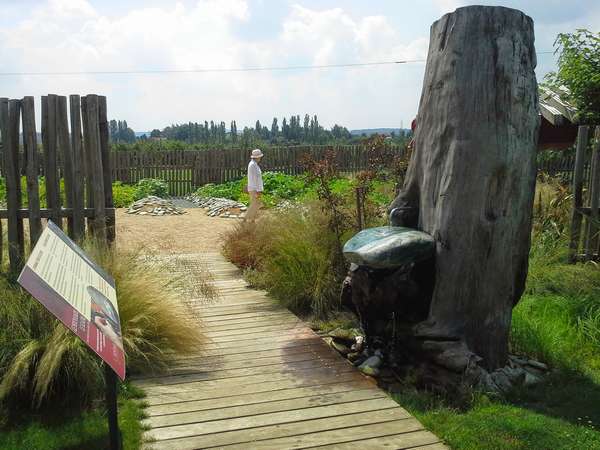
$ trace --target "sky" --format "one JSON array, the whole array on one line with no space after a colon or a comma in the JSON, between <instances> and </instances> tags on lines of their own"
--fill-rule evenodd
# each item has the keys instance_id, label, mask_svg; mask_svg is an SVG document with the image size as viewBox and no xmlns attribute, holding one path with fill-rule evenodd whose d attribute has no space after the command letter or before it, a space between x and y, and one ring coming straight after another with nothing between
<instances>
[{"instance_id":1,"label":"sky","mask_svg":"<svg viewBox=\"0 0 600 450\"><path fill-rule=\"evenodd\" d=\"M178 1L138 0L0 0L0 96L12 98L34 95L38 109L41 95L52 93L61 95L94 93L107 96L109 118L125 119L135 131L144 131L184 122L225 121L227 125L235 118L239 129L254 125L257 119L269 127L274 116L316 114L323 126L330 127L337 123L350 129L384 127L408 127L418 108L425 66L424 62L369 67L274 71L152 74L1 75L8 72L64 72L217 69L319 65L426 59L430 25L444 14L469 3L461 0L182 0ZM600 0L557 0L481 1L476 4L495 4L520 9L534 19L537 52L552 51L556 34L582 28L600 31ZM539 80L555 67L556 56L551 53L539 53L536 73Z\"/></svg>"}]
</instances>

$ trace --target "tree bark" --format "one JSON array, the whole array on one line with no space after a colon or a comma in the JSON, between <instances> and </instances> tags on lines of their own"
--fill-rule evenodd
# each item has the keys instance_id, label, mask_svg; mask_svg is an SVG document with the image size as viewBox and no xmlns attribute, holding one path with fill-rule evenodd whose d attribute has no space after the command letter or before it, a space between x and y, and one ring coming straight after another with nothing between
<instances>
[{"instance_id":1,"label":"tree bark","mask_svg":"<svg viewBox=\"0 0 600 450\"><path fill-rule=\"evenodd\" d=\"M392 219L393 224L415 227L432 235L436 240L435 270L430 281L434 284L428 319L415 326L415 334L425 350L435 348L438 354L443 353L445 341L454 358L458 358L456 348L462 349L462 356L470 351L483 368L492 370L505 365L508 357L508 339L512 310L522 295L527 273L535 179L535 155L539 123L537 86L534 70L536 62L532 19L517 10L501 7L469 6L446 15L432 25L426 68L415 133L415 147L403 188L389 209L402 208Z\"/></svg>"}]
</instances>

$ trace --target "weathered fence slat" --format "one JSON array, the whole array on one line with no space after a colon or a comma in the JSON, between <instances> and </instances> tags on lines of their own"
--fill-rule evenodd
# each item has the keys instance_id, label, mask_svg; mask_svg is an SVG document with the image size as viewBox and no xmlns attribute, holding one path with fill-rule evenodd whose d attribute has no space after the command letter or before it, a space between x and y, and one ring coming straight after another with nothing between
<instances>
[{"instance_id":1,"label":"weathered fence slat","mask_svg":"<svg viewBox=\"0 0 600 450\"><path fill-rule=\"evenodd\" d=\"M109 134L109 125L107 115L107 101L105 96L98 96L98 119L100 146L100 154L102 166L104 197L104 207L110 208L114 207L112 188L112 178L110 169L111 165L110 161ZM115 222L114 217L107 216L106 221L106 227L107 238L109 242L113 242L115 238Z\"/></svg>"},{"instance_id":2,"label":"weathered fence slat","mask_svg":"<svg viewBox=\"0 0 600 450\"><path fill-rule=\"evenodd\" d=\"M25 96L22 101L22 115L23 137L24 152L26 164L26 178L29 218L28 216L30 244L32 249L41 234L42 229L40 209L38 173L39 163L38 159L37 138L35 119L34 97L30 96Z\"/></svg>"},{"instance_id":3,"label":"weathered fence slat","mask_svg":"<svg viewBox=\"0 0 600 450\"><path fill-rule=\"evenodd\" d=\"M107 237L105 205L105 198L104 183L102 163L102 157L100 149L100 137L98 120L99 116L98 105L98 96L94 94L86 95L84 124L85 122L84 135L85 150L89 164L89 171L87 175L90 179L88 185L91 190L90 196L91 196L93 207L96 213L93 219L93 231L95 238L102 242L106 242Z\"/></svg>"},{"instance_id":4,"label":"weathered fence slat","mask_svg":"<svg viewBox=\"0 0 600 450\"><path fill-rule=\"evenodd\" d=\"M54 211L53 215L50 219L60 228L62 228L62 219L60 215L61 202L59 178L57 158L56 107L57 102L56 95L50 94L42 99L42 136L44 148L45 159L45 165L44 169L46 189L46 199L48 208Z\"/></svg>"},{"instance_id":5,"label":"weathered fence slat","mask_svg":"<svg viewBox=\"0 0 600 450\"><path fill-rule=\"evenodd\" d=\"M585 125L578 127L578 129L575 164L573 175L573 207L571 219L571 228L569 249L570 255L570 259L573 263L576 260L579 249L579 245L581 232L582 216L579 210L583 205L583 175L585 160L585 152L587 147L589 127Z\"/></svg>"},{"instance_id":6,"label":"weathered fence slat","mask_svg":"<svg viewBox=\"0 0 600 450\"><path fill-rule=\"evenodd\" d=\"M587 217L587 231L586 241L585 258L589 260L597 256L598 248L598 242L599 220L600 216L599 212L600 202L600 127L596 127L595 134L595 140L592 152L591 160L592 172L589 185L590 197L590 213Z\"/></svg>"},{"instance_id":7,"label":"weathered fence slat","mask_svg":"<svg viewBox=\"0 0 600 450\"><path fill-rule=\"evenodd\" d=\"M64 185L65 197L65 206L70 208L73 204L73 157L69 132L69 127L67 105L67 101L66 96L58 96L56 99L56 120L58 144L61 150ZM74 226L72 217L67 217L67 225L68 235L74 239Z\"/></svg>"},{"instance_id":8,"label":"weathered fence slat","mask_svg":"<svg viewBox=\"0 0 600 450\"><path fill-rule=\"evenodd\" d=\"M8 248L10 269L12 273L17 273L20 269L23 263L24 255L24 247L23 224L22 220L18 215L18 211L21 206L21 188L18 153L19 145L19 134L20 104L19 100L10 100L2 99L0 106L0 120L2 123L2 129L4 152L4 162L7 192L6 197L8 216Z\"/></svg>"},{"instance_id":9,"label":"weathered fence slat","mask_svg":"<svg viewBox=\"0 0 600 450\"><path fill-rule=\"evenodd\" d=\"M85 220L82 211L85 205L84 194L84 173L85 175L84 165L85 165L81 130L80 99L80 95L69 95L70 107L71 137L72 165L72 188L71 205L73 209L72 223L73 231L73 238L76 240L83 238L85 231Z\"/></svg>"}]
</instances>

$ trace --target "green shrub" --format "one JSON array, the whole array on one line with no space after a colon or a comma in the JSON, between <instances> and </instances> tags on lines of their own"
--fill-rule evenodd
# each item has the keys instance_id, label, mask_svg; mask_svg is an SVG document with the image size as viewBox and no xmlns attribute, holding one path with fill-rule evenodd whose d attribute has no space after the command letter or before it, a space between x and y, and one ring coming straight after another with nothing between
<instances>
[{"instance_id":1,"label":"green shrub","mask_svg":"<svg viewBox=\"0 0 600 450\"><path fill-rule=\"evenodd\" d=\"M0 398L7 407L30 405L34 407L77 400L86 405L98 395L103 383L103 372L99 358L78 338L21 289L0 277L0 294L4 300L0 304ZM166 267L157 259L88 244L84 247L93 259L115 277L128 373L154 371L167 367L173 355L194 352L204 341L201 323L186 306L181 297L181 285L172 278L173 267ZM200 295L208 296L215 295L206 284Z\"/></svg>"},{"instance_id":2,"label":"green shrub","mask_svg":"<svg viewBox=\"0 0 600 450\"><path fill-rule=\"evenodd\" d=\"M135 201L149 196L166 197L168 194L168 187L166 182L160 179L154 179L149 178L147 179L140 179L136 185L135 194Z\"/></svg>"},{"instance_id":3,"label":"green shrub","mask_svg":"<svg viewBox=\"0 0 600 450\"><path fill-rule=\"evenodd\" d=\"M118 208L125 208L130 206L136 199L137 188L131 185L123 184L119 181L114 181L112 189L114 206Z\"/></svg>"},{"instance_id":4,"label":"green shrub","mask_svg":"<svg viewBox=\"0 0 600 450\"><path fill-rule=\"evenodd\" d=\"M202 197L214 197L231 199L239 202L243 192L243 189L246 184L246 178L219 184L212 184L210 183L198 188L195 194Z\"/></svg>"},{"instance_id":5,"label":"green shrub","mask_svg":"<svg viewBox=\"0 0 600 450\"><path fill-rule=\"evenodd\" d=\"M331 262L337 244L335 234L328 230L326 221L319 205L312 205L304 209L293 209L280 213L267 215L255 224L249 223L241 223L234 229L225 235L223 252L227 258L239 266L254 269L249 272L251 284L267 290L285 305L298 312L311 312L319 316L326 316L328 312L337 309L339 301L340 274L332 269Z\"/></svg>"}]
</instances>

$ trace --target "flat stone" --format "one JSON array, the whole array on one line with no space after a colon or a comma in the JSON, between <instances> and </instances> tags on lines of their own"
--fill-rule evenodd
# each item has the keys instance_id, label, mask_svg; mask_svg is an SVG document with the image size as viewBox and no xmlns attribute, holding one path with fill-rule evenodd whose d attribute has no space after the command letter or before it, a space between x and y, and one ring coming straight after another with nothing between
<instances>
[{"instance_id":1,"label":"flat stone","mask_svg":"<svg viewBox=\"0 0 600 450\"><path fill-rule=\"evenodd\" d=\"M547 371L549 369L547 365L541 362L533 360L528 360L526 364L532 367L543 371Z\"/></svg>"},{"instance_id":2,"label":"flat stone","mask_svg":"<svg viewBox=\"0 0 600 450\"><path fill-rule=\"evenodd\" d=\"M356 342L356 337L360 335L357 329L350 329L336 328L328 333L328 337L329 336L348 344L351 345Z\"/></svg>"},{"instance_id":3,"label":"flat stone","mask_svg":"<svg viewBox=\"0 0 600 450\"><path fill-rule=\"evenodd\" d=\"M346 259L352 263L377 269L392 268L428 259L433 256L435 249L435 241L429 234L416 230L403 227L384 226L362 230L344 244L343 252Z\"/></svg>"},{"instance_id":4,"label":"flat stone","mask_svg":"<svg viewBox=\"0 0 600 450\"><path fill-rule=\"evenodd\" d=\"M380 372L378 368L367 366L363 367L364 366L359 366L359 370L364 374L369 376L376 377L378 376Z\"/></svg>"},{"instance_id":5,"label":"flat stone","mask_svg":"<svg viewBox=\"0 0 600 450\"><path fill-rule=\"evenodd\" d=\"M379 356L372 356L368 358L358 367L362 370L367 367L375 368L379 368L381 365L383 361L382 360Z\"/></svg>"}]
</instances>

